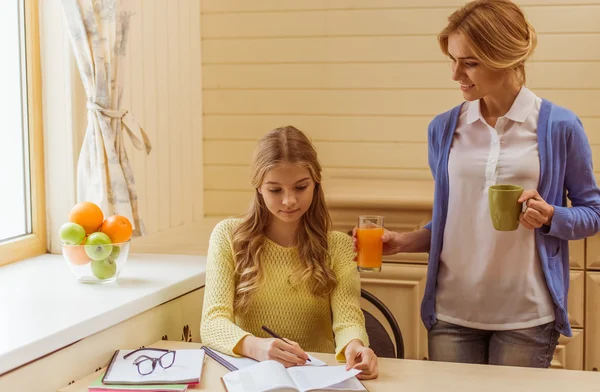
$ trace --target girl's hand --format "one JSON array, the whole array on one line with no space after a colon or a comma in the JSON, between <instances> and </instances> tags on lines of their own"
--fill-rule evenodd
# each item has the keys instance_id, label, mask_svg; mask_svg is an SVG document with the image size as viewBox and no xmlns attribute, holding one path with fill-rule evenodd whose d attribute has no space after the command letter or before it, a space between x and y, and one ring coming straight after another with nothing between
<instances>
[{"instance_id":1,"label":"girl's hand","mask_svg":"<svg viewBox=\"0 0 600 392\"><path fill-rule=\"evenodd\" d=\"M290 340L282 341L281 339L269 338L260 338L249 335L243 339L242 345L247 346L242 349L243 354L247 353L251 355L246 355L259 361L272 360L278 361L286 367L290 367L305 364L309 356L300 348L299 344Z\"/></svg>"},{"instance_id":2,"label":"girl's hand","mask_svg":"<svg viewBox=\"0 0 600 392\"><path fill-rule=\"evenodd\" d=\"M347 370L354 368L363 371L356 376L356 377L363 380L374 379L378 377L378 360L376 355L372 349L363 346L362 342L359 340L353 340L346 346L345 355L347 364L346 367Z\"/></svg>"}]
</instances>

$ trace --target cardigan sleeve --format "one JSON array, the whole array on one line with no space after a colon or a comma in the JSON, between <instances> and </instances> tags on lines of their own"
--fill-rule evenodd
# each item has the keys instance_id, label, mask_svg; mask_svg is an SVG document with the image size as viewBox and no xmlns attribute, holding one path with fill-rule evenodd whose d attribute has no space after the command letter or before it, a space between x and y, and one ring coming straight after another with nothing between
<instances>
[{"instance_id":1,"label":"cardigan sleeve","mask_svg":"<svg viewBox=\"0 0 600 392\"><path fill-rule=\"evenodd\" d=\"M600 192L594 176L591 149L581 122L576 116L570 128L570 133L567 138L565 182L568 197L571 201L573 207L554 206L554 214L550 227L543 226L541 230L543 234L557 237L564 240L576 240L595 235L600 229Z\"/></svg>"}]
</instances>

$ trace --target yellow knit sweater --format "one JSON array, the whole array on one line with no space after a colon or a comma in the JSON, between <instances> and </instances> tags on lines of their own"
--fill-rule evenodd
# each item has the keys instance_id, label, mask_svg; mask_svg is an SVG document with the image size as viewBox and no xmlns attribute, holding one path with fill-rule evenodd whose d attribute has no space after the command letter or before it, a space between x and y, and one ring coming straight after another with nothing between
<instances>
[{"instance_id":1,"label":"yellow knit sweater","mask_svg":"<svg viewBox=\"0 0 600 392\"><path fill-rule=\"evenodd\" d=\"M241 339L250 334L266 338L271 337L260 328L265 325L282 336L298 342L305 351L335 353L339 362L345 359L343 350L352 339L360 339L366 347L368 340L364 324L364 318L360 305L360 282L355 263L351 239L347 234L332 231L329 235L329 250L333 270L338 280L338 285L329 298L316 297L310 291L308 285L293 287L288 283L288 278L299 261L296 248L283 247L266 238L261 263L265 277L264 282L254 294L248 312L243 315L235 314L233 307L235 286L234 279L235 262L232 253L232 232L239 219L228 219L219 223L212 232L209 244L206 272L206 282L201 327L201 340L205 345L234 356L233 349Z\"/></svg>"}]
</instances>

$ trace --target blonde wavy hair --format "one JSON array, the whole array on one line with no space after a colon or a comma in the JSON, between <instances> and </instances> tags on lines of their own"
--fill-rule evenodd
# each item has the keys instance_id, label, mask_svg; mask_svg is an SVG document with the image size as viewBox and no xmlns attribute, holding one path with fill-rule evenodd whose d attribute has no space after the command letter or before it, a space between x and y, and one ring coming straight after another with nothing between
<instances>
[{"instance_id":1,"label":"blonde wavy hair","mask_svg":"<svg viewBox=\"0 0 600 392\"><path fill-rule=\"evenodd\" d=\"M337 285L337 279L331 267L328 255L328 234L332 225L321 185L321 168L315 148L305 134L290 125L272 130L259 140L255 151L251 168L251 184L255 191L249 210L241 222L234 230L232 240L233 253L236 264L235 271L235 286L234 309L242 314L248 309L252 296L256 291L264 278L261 266L261 257L265 241L265 230L271 221L272 217L259 190L268 171L280 164L287 163L297 164L308 169L315 184L312 202L308 210L302 217L297 229L293 245L297 250L300 263L290 278L290 284L295 285L306 283L315 296L328 296Z\"/></svg>"},{"instance_id":2,"label":"blonde wavy hair","mask_svg":"<svg viewBox=\"0 0 600 392\"><path fill-rule=\"evenodd\" d=\"M450 15L448 25L438 34L438 39L442 52L448 56L448 39L451 34L457 33L465 37L470 48L478 59L489 68L499 70L511 69L516 71L517 81L522 85L526 83L525 61L533 52L537 44L537 38L534 28L527 20L523 12L518 5L509 0L476 0L466 4Z\"/></svg>"}]
</instances>

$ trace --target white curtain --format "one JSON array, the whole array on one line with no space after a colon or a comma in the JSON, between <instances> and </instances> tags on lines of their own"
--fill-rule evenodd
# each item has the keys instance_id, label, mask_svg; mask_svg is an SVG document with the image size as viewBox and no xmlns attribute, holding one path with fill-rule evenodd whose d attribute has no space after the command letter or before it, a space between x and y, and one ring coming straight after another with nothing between
<instances>
[{"instance_id":1,"label":"white curtain","mask_svg":"<svg viewBox=\"0 0 600 392\"><path fill-rule=\"evenodd\" d=\"M138 212L138 201L133 173L124 145L124 134L127 133L136 149L150 153L151 146L146 134L133 117L131 113L122 107L123 77L123 67L131 15L127 0L62 0L63 9L68 28L72 46L87 98L87 128L77 167L77 201L91 201L100 206L106 216L118 214L128 217L134 227L134 235L144 235L144 226Z\"/></svg>"}]
</instances>

